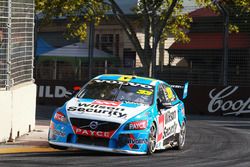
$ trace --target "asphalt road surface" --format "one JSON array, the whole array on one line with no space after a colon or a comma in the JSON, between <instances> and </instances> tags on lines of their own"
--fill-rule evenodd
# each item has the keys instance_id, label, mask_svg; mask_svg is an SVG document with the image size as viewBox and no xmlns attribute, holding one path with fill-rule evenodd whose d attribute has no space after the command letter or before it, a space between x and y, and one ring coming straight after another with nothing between
<instances>
[{"instance_id":1,"label":"asphalt road surface","mask_svg":"<svg viewBox=\"0 0 250 167\"><path fill-rule=\"evenodd\" d=\"M190 167L217 166L219 167L224 166L231 167L240 166L245 167L250 166L250 119L244 118L220 117L191 116L188 121L187 138L185 147L183 151L173 150L169 150L158 152L151 156L136 156L105 153L85 151L67 151L47 153L30 153L10 154L0 155L0 166L18 166L16 167L25 166L25 167L32 166L79 166L96 166L100 167L113 166L121 167L122 166L139 166L143 167L148 166L160 167L161 166L174 167L181 166Z\"/></svg>"}]
</instances>

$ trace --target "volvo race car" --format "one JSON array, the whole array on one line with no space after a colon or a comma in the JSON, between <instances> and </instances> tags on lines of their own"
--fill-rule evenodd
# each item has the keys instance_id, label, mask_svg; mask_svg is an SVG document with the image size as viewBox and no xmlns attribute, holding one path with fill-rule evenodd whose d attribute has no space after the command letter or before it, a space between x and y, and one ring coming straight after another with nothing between
<instances>
[{"instance_id":1,"label":"volvo race car","mask_svg":"<svg viewBox=\"0 0 250 167\"><path fill-rule=\"evenodd\" d=\"M132 154L151 154L158 150L170 148L182 149L185 143L186 127L186 119L184 105L170 85L162 81L153 79L127 75L101 75L96 77L83 86L79 92L71 99L55 111L52 117L49 130L48 140L51 147L59 149L75 148L99 151ZM184 89L184 97L187 93L187 84Z\"/></svg>"}]
</instances>

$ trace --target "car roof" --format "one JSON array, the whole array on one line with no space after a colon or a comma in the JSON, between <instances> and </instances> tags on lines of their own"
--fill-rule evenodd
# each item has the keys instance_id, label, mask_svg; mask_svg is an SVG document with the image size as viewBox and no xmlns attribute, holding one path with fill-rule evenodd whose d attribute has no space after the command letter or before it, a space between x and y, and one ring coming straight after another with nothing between
<instances>
[{"instance_id":1,"label":"car roof","mask_svg":"<svg viewBox=\"0 0 250 167\"><path fill-rule=\"evenodd\" d=\"M158 83L163 83L165 82L155 79L151 78L143 77L132 75L128 75L112 74L103 74L105 75L100 75L94 78L95 79L107 80L111 80L127 82L131 82L141 84L150 85L154 86Z\"/></svg>"}]
</instances>

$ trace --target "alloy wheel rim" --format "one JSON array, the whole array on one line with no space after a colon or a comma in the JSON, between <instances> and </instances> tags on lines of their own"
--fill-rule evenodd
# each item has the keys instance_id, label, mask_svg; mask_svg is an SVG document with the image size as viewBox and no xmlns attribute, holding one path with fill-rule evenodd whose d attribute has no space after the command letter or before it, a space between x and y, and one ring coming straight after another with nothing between
<instances>
[{"instance_id":1,"label":"alloy wheel rim","mask_svg":"<svg viewBox=\"0 0 250 167\"><path fill-rule=\"evenodd\" d=\"M153 125L150 130L150 148L153 153L155 151L156 141L156 129Z\"/></svg>"},{"instance_id":2,"label":"alloy wheel rim","mask_svg":"<svg viewBox=\"0 0 250 167\"><path fill-rule=\"evenodd\" d=\"M180 133L180 146L183 146L185 142L185 136L186 132L185 123L183 123Z\"/></svg>"}]
</instances>

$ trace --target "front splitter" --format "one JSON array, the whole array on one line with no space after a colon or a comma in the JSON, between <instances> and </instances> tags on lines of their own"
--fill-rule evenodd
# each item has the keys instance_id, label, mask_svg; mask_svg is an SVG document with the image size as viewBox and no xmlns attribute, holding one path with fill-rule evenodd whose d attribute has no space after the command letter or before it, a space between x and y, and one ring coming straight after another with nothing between
<instances>
[{"instance_id":1,"label":"front splitter","mask_svg":"<svg viewBox=\"0 0 250 167\"><path fill-rule=\"evenodd\" d=\"M146 152L142 152L126 150L118 149L109 148L100 146L94 146L82 144L65 143L61 142L57 142L49 141L49 143L54 145L66 147L73 148L75 148L89 150L95 151L108 152L116 153L129 154L138 155L142 155L146 154Z\"/></svg>"}]
</instances>

